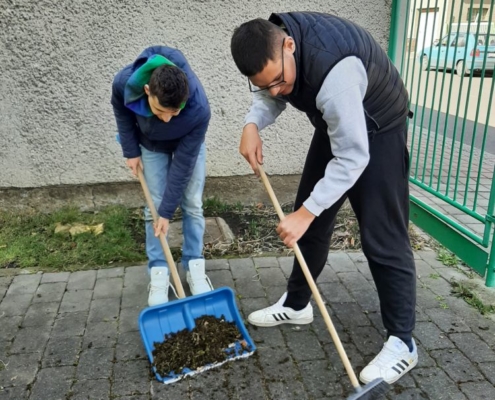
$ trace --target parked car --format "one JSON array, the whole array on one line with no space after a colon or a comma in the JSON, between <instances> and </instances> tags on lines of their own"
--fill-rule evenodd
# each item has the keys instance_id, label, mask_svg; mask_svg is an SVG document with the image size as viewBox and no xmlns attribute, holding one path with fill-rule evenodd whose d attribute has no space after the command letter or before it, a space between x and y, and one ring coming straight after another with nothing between
<instances>
[{"instance_id":1,"label":"parked car","mask_svg":"<svg viewBox=\"0 0 495 400\"><path fill-rule=\"evenodd\" d=\"M440 69L455 70L456 74L462 76L471 74L471 69L478 71L482 70L486 52L486 58L485 71L493 71L495 68L495 34L488 35L483 33L478 35L463 33L452 33L442 38L438 43L423 49L417 54L424 70L435 69Z\"/></svg>"}]
</instances>

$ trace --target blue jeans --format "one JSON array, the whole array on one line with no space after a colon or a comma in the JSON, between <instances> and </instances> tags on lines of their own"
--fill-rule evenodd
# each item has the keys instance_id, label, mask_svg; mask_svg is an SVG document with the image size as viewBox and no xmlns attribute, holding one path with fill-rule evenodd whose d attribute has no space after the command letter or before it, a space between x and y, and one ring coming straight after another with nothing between
<instances>
[{"instance_id":1,"label":"blue jeans","mask_svg":"<svg viewBox=\"0 0 495 400\"><path fill-rule=\"evenodd\" d=\"M203 240L205 228L205 220L203 214L202 196L205 182L205 159L206 151L203 143L190 181L184 193L180 206L183 214L182 225L183 235L182 258L181 262L184 268L188 269L189 260L203 258ZM171 154L155 152L150 151L141 146L141 157L143 165L145 179L149 188L156 210L160 206L167 182L167 177L173 158ZM159 239L154 236L153 221L150 210L147 206L144 211L146 228L146 249L148 260L148 268L156 266L168 266Z\"/></svg>"}]
</instances>

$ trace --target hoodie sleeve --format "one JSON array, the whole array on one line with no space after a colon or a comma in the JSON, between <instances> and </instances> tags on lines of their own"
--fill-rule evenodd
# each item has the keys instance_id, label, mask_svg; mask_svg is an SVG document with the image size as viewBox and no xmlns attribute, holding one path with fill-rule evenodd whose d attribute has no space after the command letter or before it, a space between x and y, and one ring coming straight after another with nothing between
<instances>
[{"instance_id":1,"label":"hoodie sleeve","mask_svg":"<svg viewBox=\"0 0 495 400\"><path fill-rule=\"evenodd\" d=\"M271 97L267 91L262 91L260 92L254 92L251 107L245 118L244 125L245 126L250 123L254 123L258 128L258 132L275 122L276 118L286 109L286 100L279 97Z\"/></svg>"},{"instance_id":2,"label":"hoodie sleeve","mask_svg":"<svg viewBox=\"0 0 495 400\"><path fill-rule=\"evenodd\" d=\"M158 210L158 214L164 218L171 219L174 213L181 201L185 190L189 182L194 170L201 147L205 139L206 132L209 124L209 117L206 122L199 125L188 134L183 137L175 151L168 175L166 187L161 204Z\"/></svg>"},{"instance_id":3,"label":"hoodie sleeve","mask_svg":"<svg viewBox=\"0 0 495 400\"><path fill-rule=\"evenodd\" d=\"M135 114L125 106L123 93L126 81L124 70L122 70L115 76L112 87L112 94L111 101L119 135L119 140L122 147L124 158L135 158L141 156L138 137L138 129Z\"/></svg>"},{"instance_id":4,"label":"hoodie sleeve","mask_svg":"<svg viewBox=\"0 0 495 400\"><path fill-rule=\"evenodd\" d=\"M304 202L304 206L314 215L319 216L322 211L330 207L353 186L369 163L369 140L366 126L364 109L362 104L367 88L368 83L366 71L361 60L353 56L341 60L328 74L316 98L316 104L327 124L327 132L329 136L331 149L334 157L327 165L324 176L315 186L309 198Z\"/></svg>"}]
</instances>

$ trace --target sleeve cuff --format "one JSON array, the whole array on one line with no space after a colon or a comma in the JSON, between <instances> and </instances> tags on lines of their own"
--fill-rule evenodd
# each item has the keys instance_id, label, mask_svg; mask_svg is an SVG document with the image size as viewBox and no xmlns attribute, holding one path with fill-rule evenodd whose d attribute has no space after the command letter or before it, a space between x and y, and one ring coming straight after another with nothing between
<instances>
[{"instance_id":1,"label":"sleeve cuff","mask_svg":"<svg viewBox=\"0 0 495 400\"><path fill-rule=\"evenodd\" d=\"M260 124L261 126L259 119L255 117L247 117L244 122L244 127L249 124L251 123L255 124L258 128L258 130L262 130L260 128Z\"/></svg>"},{"instance_id":2,"label":"sleeve cuff","mask_svg":"<svg viewBox=\"0 0 495 400\"><path fill-rule=\"evenodd\" d=\"M170 210L163 206L160 206L157 213L161 217L170 220L173 218L174 212L174 211L171 212Z\"/></svg>"},{"instance_id":3,"label":"sleeve cuff","mask_svg":"<svg viewBox=\"0 0 495 400\"><path fill-rule=\"evenodd\" d=\"M306 207L306 209L311 212L311 213L317 217L324 211L324 208L319 205L310 197L302 204Z\"/></svg>"},{"instance_id":4,"label":"sleeve cuff","mask_svg":"<svg viewBox=\"0 0 495 400\"><path fill-rule=\"evenodd\" d=\"M123 150L123 154L124 158L128 158L129 159L134 158L141 157L141 152L139 148L138 148L133 151L129 151Z\"/></svg>"}]
</instances>

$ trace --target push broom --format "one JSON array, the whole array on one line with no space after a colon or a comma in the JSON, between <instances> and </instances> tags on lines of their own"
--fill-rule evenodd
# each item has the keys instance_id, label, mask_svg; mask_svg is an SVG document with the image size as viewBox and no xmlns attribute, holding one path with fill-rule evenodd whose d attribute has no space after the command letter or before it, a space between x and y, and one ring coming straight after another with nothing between
<instances>
[{"instance_id":1,"label":"push broom","mask_svg":"<svg viewBox=\"0 0 495 400\"><path fill-rule=\"evenodd\" d=\"M360 385L336 330L321 297L318 289L297 243L296 243L293 248L295 254L312 292L314 298L322 315L336 348L355 391L347 400L377 400L382 398L388 392L390 387L382 378L378 378L363 386ZM274 206L280 220L284 220L285 216L278 201L265 172L261 165L257 165L263 182Z\"/></svg>"}]
</instances>

